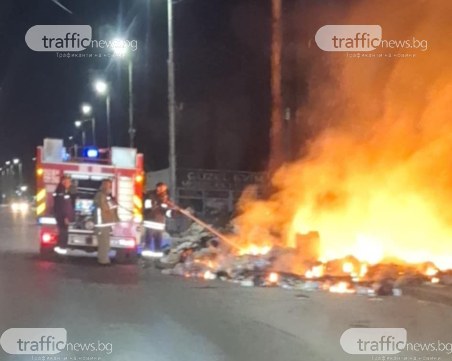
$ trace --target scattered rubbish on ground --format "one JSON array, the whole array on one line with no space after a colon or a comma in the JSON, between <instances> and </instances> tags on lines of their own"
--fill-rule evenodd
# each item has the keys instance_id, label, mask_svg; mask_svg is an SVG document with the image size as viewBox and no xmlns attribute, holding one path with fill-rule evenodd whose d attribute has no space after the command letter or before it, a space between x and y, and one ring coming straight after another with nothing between
<instances>
[{"instance_id":1,"label":"scattered rubbish on ground","mask_svg":"<svg viewBox=\"0 0 452 361\"><path fill-rule=\"evenodd\" d=\"M277 247L256 247L250 246L238 251L224 245L220 239L206 230L200 225L193 223L190 228L178 236L173 238L171 246L160 259L155 262L156 267L160 269L163 274L208 280L219 280L236 283L244 287L277 287L287 290L301 291L306 293L320 291L329 292L337 294L354 294L371 298L377 301L388 296L401 297L405 286L422 285L452 285L452 274L439 271L433 264L411 265L401 265L389 263L384 263L373 265L363 263L351 256L323 263L310 260L297 267L305 271L300 274L281 270L281 266L288 258L294 263L294 250ZM301 295L300 298L309 296Z\"/></svg>"}]
</instances>

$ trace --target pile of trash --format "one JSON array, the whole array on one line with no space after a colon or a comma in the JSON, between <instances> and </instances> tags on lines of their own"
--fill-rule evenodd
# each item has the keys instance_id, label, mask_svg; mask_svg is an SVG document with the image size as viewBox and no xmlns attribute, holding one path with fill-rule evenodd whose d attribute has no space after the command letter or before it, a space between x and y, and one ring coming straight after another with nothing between
<instances>
[{"instance_id":1,"label":"pile of trash","mask_svg":"<svg viewBox=\"0 0 452 361\"><path fill-rule=\"evenodd\" d=\"M289 263L288 259L294 259L293 250L275 247L264 254L255 255L245 254L240 256L222 248L220 241L194 222L188 229L177 237L173 238L171 248L165 252L164 256L156 261L156 267L161 269L162 274L210 280L218 279L239 284L244 287L278 287L289 290L312 291L326 291L334 293L363 295L371 297L378 296L401 296L403 287L428 283L452 284L452 274L442 273L432 264L426 264L415 266L398 265L389 263L373 265L362 264L355 257L348 257L323 264L319 262L305 266L306 271L300 274L281 269L279 265Z\"/></svg>"}]
</instances>

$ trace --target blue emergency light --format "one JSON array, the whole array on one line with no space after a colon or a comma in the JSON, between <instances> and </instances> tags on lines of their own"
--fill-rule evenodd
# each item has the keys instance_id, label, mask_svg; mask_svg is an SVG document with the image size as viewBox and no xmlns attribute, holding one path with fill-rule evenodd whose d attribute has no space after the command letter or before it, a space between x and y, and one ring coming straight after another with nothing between
<instances>
[{"instance_id":1,"label":"blue emergency light","mask_svg":"<svg viewBox=\"0 0 452 361\"><path fill-rule=\"evenodd\" d=\"M91 159L100 157L99 156L99 150L96 148L87 148L84 150L84 154L86 158L91 158Z\"/></svg>"}]
</instances>

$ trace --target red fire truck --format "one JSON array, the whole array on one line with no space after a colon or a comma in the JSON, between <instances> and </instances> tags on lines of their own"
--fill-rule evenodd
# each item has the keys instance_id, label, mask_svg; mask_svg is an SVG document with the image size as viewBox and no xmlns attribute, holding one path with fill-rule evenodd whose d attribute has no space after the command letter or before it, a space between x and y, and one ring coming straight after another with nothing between
<instances>
[{"instance_id":1,"label":"red fire truck","mask_svg":"<svg viewBox=\"0 0 452 361\"><path fill-rule=\"evenodd\" d=\"M64 250L64 254L71 255L92 254L97 251L97 240L95 231L93 199L103 179L112 179L113 187L113 196L118 204L118 214L120 222L112 227L111 242L112 251L118 261L132 260L136 257L141 235L140 230L140 225L142 221L142 201L144 174L143 169L143 155L137 153L136 149L129 148L113 147L109 149L98 149L94 147L66 150L61 139L45 139L43 146L37 147L36 166L37 187L36 200L36 210L38 223L40 227L40 251L42 256L54 255L54 249L58 240L58 232L53 211L53 195L62 175L70 175L73 185L70 193L75 211L75 222L69 226L68 248Z\"/></svg>"}]
</instances>

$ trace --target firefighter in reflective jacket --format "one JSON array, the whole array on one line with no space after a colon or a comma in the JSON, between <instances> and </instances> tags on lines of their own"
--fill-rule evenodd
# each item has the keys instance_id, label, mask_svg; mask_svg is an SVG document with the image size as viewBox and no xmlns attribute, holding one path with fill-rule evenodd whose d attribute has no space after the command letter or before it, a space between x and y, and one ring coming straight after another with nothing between
<instances>
[{"instance_id":1,"label":"firefighter in reflective jacket","mask_svg":"<svg viewBox=\"0 0 452 361\"><path fill-rule=\"evenodd\" d=\"M117 213L117 203L111 195L112 189L112 181L108 179L102 182L101 186L94 199L96 224L96 232L98 243L98 263L102 265L106 265L110 264L109 254L110 248L110 234L112 226L119 221Z\"/></svg>"},{"instance_id":2,"label":"firefighter in reflective jacket","mask_svg":"<svg viewBox=\"0 0 452 361\"><path fill-rule=\"evenodd\" d=\"M145 248L151 249L151 241L153 241L153 250L158 252L161 248L163 230L165 230L165 218L171 216L171 211L169 208L169 197L168 188L165 183L157 183L156 188L145 195L144 200L144 220L143 225L146 229L145 236Z\"/></svg>"}]
</instances>

